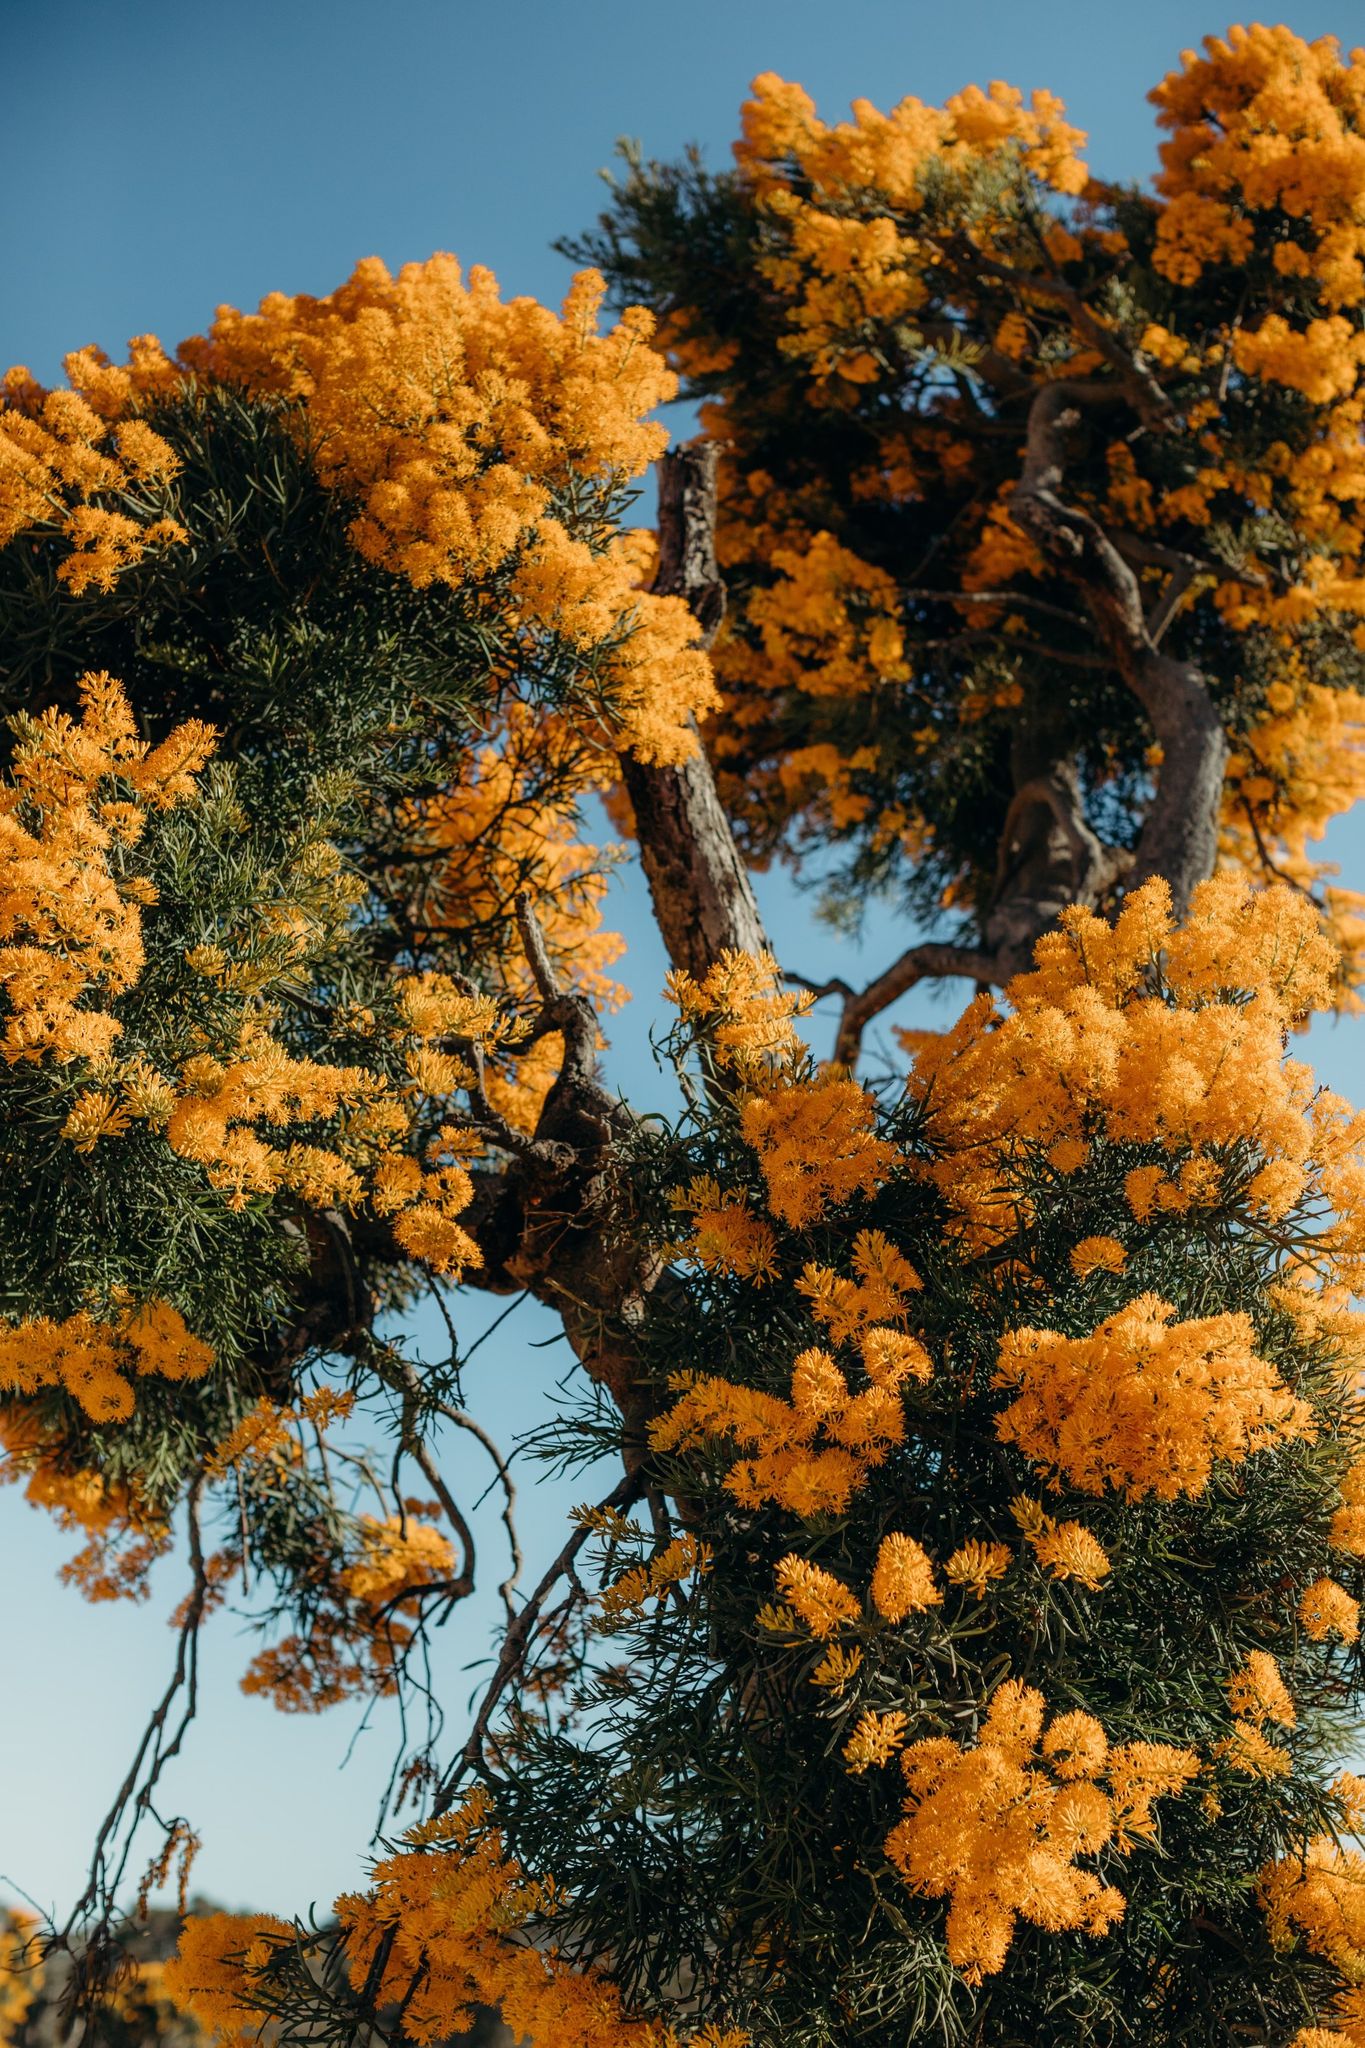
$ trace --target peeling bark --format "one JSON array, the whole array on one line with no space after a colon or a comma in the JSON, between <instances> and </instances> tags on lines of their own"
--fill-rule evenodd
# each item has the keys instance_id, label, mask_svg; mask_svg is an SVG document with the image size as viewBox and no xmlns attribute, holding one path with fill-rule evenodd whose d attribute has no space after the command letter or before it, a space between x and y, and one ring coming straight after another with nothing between
<instances>
[{"instance_id":1,"label":"peeling bark","mask_svg":"<svg viewBox=\"0 0 1365 2048\"><path fill-rule=\"evenodd\" d=\"M633 808L640 851L658 925L672 965L700 978L726 949L757 953L767 950L767 940L749 876L720 803L711 767L699 740L692 758L677 766L650 765L624 755L621 774ZM660 557L654 588L661 594L680 595L689 603L708 647L723 617L726 595L715 557L716 449L702 441L671 452L658 463Z\"/></svg>"}]
</instances>

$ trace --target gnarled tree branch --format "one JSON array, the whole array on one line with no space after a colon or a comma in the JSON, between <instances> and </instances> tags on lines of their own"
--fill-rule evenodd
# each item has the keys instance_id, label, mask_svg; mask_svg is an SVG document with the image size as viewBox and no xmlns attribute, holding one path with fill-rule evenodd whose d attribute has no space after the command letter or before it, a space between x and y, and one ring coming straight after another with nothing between
<instances>
[{"instance_id":1,"label":"gnarled tree branch","mask_svg":"<svg viewBox=\"0 0 1365 2048\"><path fill-rule=\"evenodd\" d=\"M1146 712L1161 754L1156 781L1128 882L1132 888L1157 875L1168 881L1177 915L1186 913L1194 888L1213 871L1217 849L1217 827L1228 749L1225 731L1198 666L1162 654L1155 635L1166 625L1159 606L1149 622L1137 574L1114 540L1092 515L1062 499L1066 441L1085 408L1121 403L1126 393L1118 380L1057 381L1039 390L1030 407L1024 472L1012 500L1013 515L1057 571L1079 588L1097 631L1118 672Z\"/></svg>"},{"instance_id":2,"label":"gnarled tree branch","mask_svg":"<svg viewBox=\"0 0 1365 2048\"><path fill-rule=\"evenodd\" d=\"M924 979L960 976L985 987L1004 979L1000 959L993 953L953 944L929 941L912 946L872 982L859 992L827 984L823 992L844 992L845 998L835 1044L834 1059L850 1068L857 1060L863 1033L873 1019Z\"/></svg>"},{"instance_id":3,"label":"gnarled tree branch","mask_svg":"<svg viewBox=\"0 0 1365 2048\"><path fill-rule=\"evenodd\" d=\"M699 743L692 757L675 767L647 764L625 754L621 763L623 780L633 808L641 856L659 928L673 966L701 977L724 950L765 952L767 941L750 880L719 799L709 760ZM658 464L660 553L655 592L684 597L699 622L704 644L709 645L723 617L726 596L715 557L716 451L714 443L697 442L668 453Z\"/></svg>"}]
</instances>

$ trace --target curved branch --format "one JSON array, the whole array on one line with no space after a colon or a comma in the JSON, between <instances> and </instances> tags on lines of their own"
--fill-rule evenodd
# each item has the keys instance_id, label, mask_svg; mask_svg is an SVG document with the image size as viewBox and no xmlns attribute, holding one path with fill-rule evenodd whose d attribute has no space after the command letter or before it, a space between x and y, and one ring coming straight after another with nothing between
<instances>
[{"instance_id":1,"label":"curved branch","mask_svg":"<svg viewBox=\"0 0 1365 2048\"><path fill-rule=\"evenodd\" d=\"M1118 672L1148 716L1160 753L1159 770L1129 879L1130 888L1159 875L1169 884L1177 917L1185 915L1194 887L1214 871L1218 818L1228 751L1226 734L1200 669L1161 653L1150 626L1165 627L1160 605L1149 626L1137 573L1093 515L1064 501L1059 492L1065 473L1065 444L1084 407L1121 403L1124 393L1120 382L1060 380L1039 390L1030 407L1024 472L1012 498L1012 514L1059 573L1080 588L1097 631Z\"/></svg>"},{"instance_id":2,"label":"curved branch","mask_svg":"<svg viewBox=\"0 0 1365 2048\"><path fill-rule=\"evenodd\" d=\"M491 1436L476 1419L465 1410L443 1401L435 1403L438 1413L459 1428L474 1436L492 1461L504 1495L503 1520L508 1539L511 1558L511 1572L498 1588L511 1619L511 1593L521 1572L523 1557L515 1525L516 1489L509 1467Z\"/></svg>"},{"instance_id":3,"label":"curved branch","mask_svg":"<svg viewBox=\"0 0 1365 2048\"><path fill-rule=\"evenodd\" d=\"M573 1532L504 1636L494 1674L477 1710L469 1736L461 1752L439 1788L433 1803L433 1814L439 1815L449 1808L465 1772L481 1765L485 1740L495 1711L510 1683L523 1670L536 1623L553 1588L569 1571L594 1530L586 1518ZM644 1489L643 1477L638 1473L624 1477L600 1505L598 1511L625 1508L639 1499Z\"/></svg>"},{"instance_id":4,"label":"curved branch","mask_svg":"<svg viewBox=\"0 0 1365 2048\"><path fill-rule=\"evenodd\" d=\"M1003 980L1002 962L996 955L950 943L926 942L908 948L891 966L860 992L846 992L833 1058L849 1068L857 1061L863 1033L870 1021L924 979L960 976L985 987ZM827 984L821 992L840 992L844 986Z\"/></svg>"}]
</instances>

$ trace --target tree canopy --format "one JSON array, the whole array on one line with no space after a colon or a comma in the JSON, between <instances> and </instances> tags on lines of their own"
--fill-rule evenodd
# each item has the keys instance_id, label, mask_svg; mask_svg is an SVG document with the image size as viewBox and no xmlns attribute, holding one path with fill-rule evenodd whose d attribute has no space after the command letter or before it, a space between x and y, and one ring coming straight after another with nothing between
<instances>
[{"instance_id":1,"label":"tree canopy","mask_svg":"<svg viewBox=\"0 0 1365 2048\"><path fill-rule=\"evenodd\" d=\"M827 126L798 86L759 79L730 171L630 154L558 316L441 255L392 275L372 260L326 299L272 297L179 346L71 354L60 390L10 371L0 412L0 684L11 732L0 807L0 1429L5 1472L82 1543L66 1572L92 1599L135 1597L179 1537L189 1560L175 1666L62 1929L10 1921L0 1952L0 2038L21 2041L41 1958L62 1947L77 2006L119 2015L119 1908L190 1868L194 1827L157 1805L162 1772L191 1734L200 1628L227 1603L258 1633L242 1683L286 1712L421 1693L424 1644L489 1575L446 1458L452 1431L475 1436L505 1497L512 1561L489 1684L455 1740L405 1724L396 1778L420 1807L325 1927L283 1916L193 1913L156 1989L219 2040L440 2043L480 2004L556 2048L835 2048L838 2043L1365 2043L1365 1782L1341 1766L1360 1715L1365 1482L1358 1292L1365 1274L1365 1121L1291 1054L1293 1033L1365 982L1363 903L1311 850L1365 786L1365 54L1259 27L1210 41L1152 94L1166 138L1153 194L1092 177L1058 101L999 85ZM506 1453L463 1399L460 1304L468 1289L534 1296L557 1313L578 1369L541 1438L610 1485L523 1574ZM583 836L593 792L637 852L671 964L662 1050L684 1084L684 1114L642 1119L612 1090L600 1019L621 995L602 911L609 854ZM819 869L834 918L899 911L897 954L864 990L771 957L748 871L774 858ZM977 987L948 1031L902 1032L895 1072L858 1064L866 1024L930 976ZM673 454L651 414L680 389L703 400L701 437ZM449 1354L420 1356L402 1318L423 1297L448 1321ZM829 993L843 1004L833 1061L812 1054L802 1020ZM658 535L627 524L649 465L659 476Z\"/></svg>"}]
</instances>

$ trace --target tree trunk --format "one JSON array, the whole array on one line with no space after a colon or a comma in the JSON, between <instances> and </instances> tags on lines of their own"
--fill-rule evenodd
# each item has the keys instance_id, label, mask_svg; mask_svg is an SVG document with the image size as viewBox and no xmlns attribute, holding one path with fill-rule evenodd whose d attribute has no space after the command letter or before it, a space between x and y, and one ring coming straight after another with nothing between
<instances>
[{"instance_id":1,"label":"tree trunk","mask_svg":"<svg viewBox=\"0 0 1365 2048\"><path fill-rule=\"evenodd\" d=\"M725 950L761 953L769 948L752 886L718 797L710 764L699 741L693 757L678 766L648 765L627 755L622 758L622 776L634 813L638 842L658 924L672 965L700 978ZM654 587L659 594L681 596L690 605L709 647L723 616L726 598L715 555L716 449L702 441L670 452L657 465L659 492L659 565Z\"/></svg>"}]
</instances>

